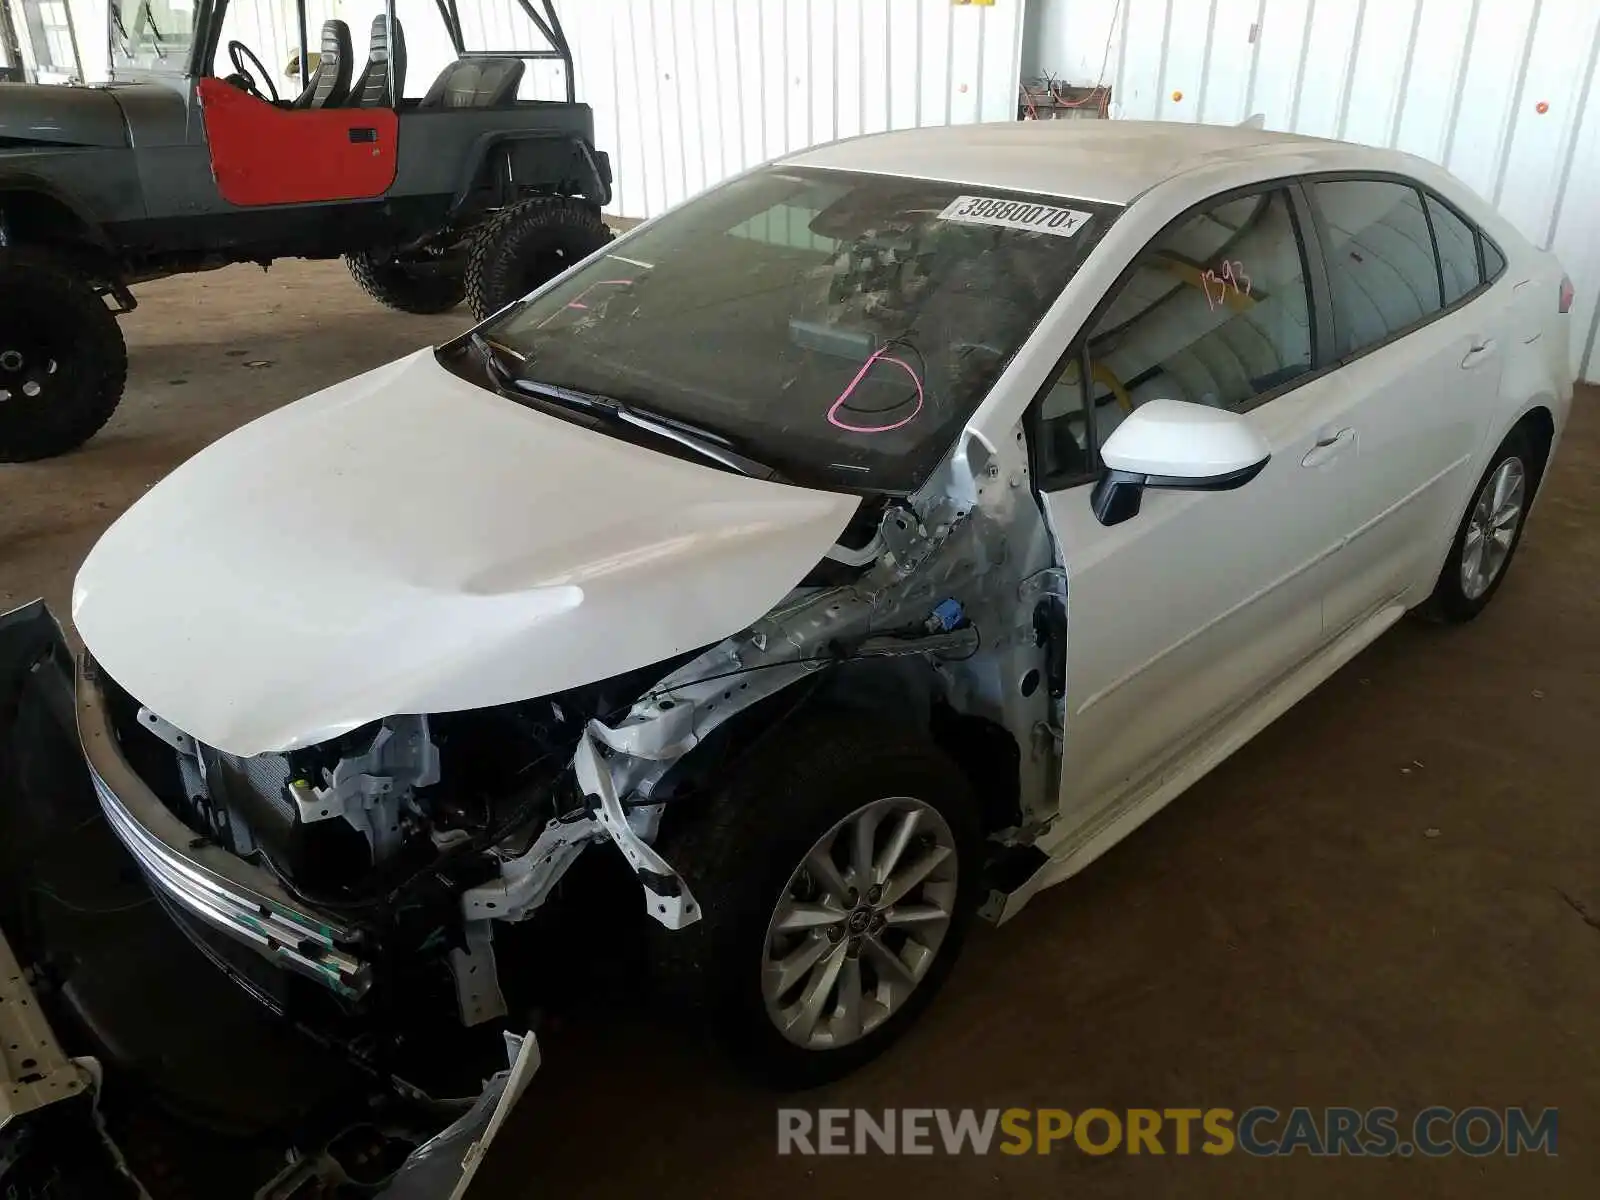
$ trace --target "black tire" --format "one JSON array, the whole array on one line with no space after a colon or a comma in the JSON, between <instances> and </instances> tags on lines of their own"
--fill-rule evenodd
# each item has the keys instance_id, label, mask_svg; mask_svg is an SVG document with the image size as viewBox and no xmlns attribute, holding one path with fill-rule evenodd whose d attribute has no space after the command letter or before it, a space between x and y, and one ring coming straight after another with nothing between
<instances>
[{"instance_id":1,"label":"black tire","mask_svg":"<svg viewBox=\"0 0 1600 1200\"><path fill-rule=\"evenodd\" d=\"M887 1049L930 1003L952 969L978 901L981 839L978 804L958 767L921 736L878 727L858 714L818 712L776 732L738 763L706 806L664 826L656 846L685 880L702 909L699 922L674 932L648 921L652 975L665 994L700 1022L741 1071L768 1085L785 1088L816 1086L851 1072ZM858 1040L826 1051L789 1042L767 1014L760 981L768 927L782 892L813 845L840 821L872 801L895 796L911 796L939 812L956 840L957 896L945 937L921 981L881 1025Z\"/></svg>"},{"instance_id":2,"label":"black tire","mask_svg":"<svg viewBox=\"0 0 1600 1200\"><path fill-rule=\"evenodd\" d=\"M466 272L467 303L479 321L513 302L613 239L597 208L582 199L569 197L535 197L500 210L478 230L471 243Z\"/></svg>"},{"instance_id":3,"label":"black tire","mask_svg":"<svg viewBox=\"0 0 1600 1200\"><path fill-rule=\"evenodd\" d=\"M458 306L466 294L463 274L444 260L413 265L365 252L345 255L346 266L356 283L371 297L387 307L410 314L431 315L446 312Z\"/></svg>"},{"instance_id":4,"label":"black tire","mask_svg":"<svg viewBox=\"0 0 1600 1200\"><path fill-rule=\"evenodd\" d=\"M75 267L33 248L0 248L0 462L30 461L60 455L84 443L106 423L120 402L126 381L127 349L115 316Z\"/></svg>"},{"instance_id":5,"label":"black tire","mask_svg":"<svg viewBox=\"0 0 1600 1200\"><path fill-rule=\"evenodd\" d=\"M1483 475L1473 489L1433 592L1419 610L1423 618L1441 623L1463 623L1476 617L1491 601L1509 572L1526 527L1528 511L1538 487L1543 466L1530 440L1520 428L1511 431L1492 457ZM1474 596L1468 594L1464 585L1462 566L1466 543L1480 496L1491 479L1509 459L1521 463L1524 474L1524 493L1521 513L1504 559L1485 590Z\"/></svg>"}]
</instances>

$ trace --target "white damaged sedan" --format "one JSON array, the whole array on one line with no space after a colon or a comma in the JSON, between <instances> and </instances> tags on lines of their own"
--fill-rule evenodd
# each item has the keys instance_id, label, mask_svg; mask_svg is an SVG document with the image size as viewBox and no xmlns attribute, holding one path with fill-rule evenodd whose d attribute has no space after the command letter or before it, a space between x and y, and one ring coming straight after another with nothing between
<instances>
[{"instance_id":1,"label":"white damaged sedan","mask_svg":"<svg viewBox=\"0 0 1600 1200\"><path fill-rule=\"evenodd\" d=\"M238 970L325 989L357 1012L430 970L453 981L454 1022L487 1026L517 1009L508 926L536 916L580 855L620 853L636 878L659 983L706 1014L745 1066L787 1085L832 1078L880 1052L917 1016L952 967L972 915L1001 920L1122 838L1415 607L1452 622L1474 617L1502 585L1569 411L1568 284L1559 266L1447 173L1404 155L1242 128L1064 121L895 132L813 149L740 176L642 226L461 338L325 390L241 428L172 473L114 524L82 565L72 615L88 652L77 679L78 724L106 818L173 914Z\"/></svg>"}]
</instances>

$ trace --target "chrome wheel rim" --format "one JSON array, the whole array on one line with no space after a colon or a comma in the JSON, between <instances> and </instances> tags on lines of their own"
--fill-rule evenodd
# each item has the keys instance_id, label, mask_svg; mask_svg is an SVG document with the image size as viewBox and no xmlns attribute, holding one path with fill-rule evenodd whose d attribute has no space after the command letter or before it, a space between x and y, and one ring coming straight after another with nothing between
<instances>
[{"instance_id":1,"label":"chrome wheel rim","mask_svg":"<svg viewBox=\"0 0 1600 1200\"><path fill-rule=\"evenodd\" d=\"M787 1040L809 1050L828 1050L846 1046L873 1032L903 1006L929 972L948 933L957 897L958 857L951 827L935 809L912 797L887 797L864 805L838 822L813 845L784 887L768 925L762 968L762 992L768 1017Z\"/></svg>"},{"instance_id":2,"label":"chrome wheel rim","mask_svg":"<svg viewBox=\"0 0 1600 1200\"><path fill-rule=\"evenodd\" d=\"M14 399L39 397L49 389L60 369L60 363L43 339L32 340L25 337L21 344L0 345L0 403Z\"/></svg>"},{"instance_id":3,"label":"chrome wheel rim","mask_svg":"<svg viewBox=\"0 0 1600 1200\"><path fill-rule=\"evenodd\" d=\"M1526 489L1526 473L1522 460L1513 456L1504 460L1486 482L1473 507L1463 545L1460 567L1462 591L1468 600L1475 600L1484 595L1503 569L1522 519Z\"/></svg>"}]
</instances>

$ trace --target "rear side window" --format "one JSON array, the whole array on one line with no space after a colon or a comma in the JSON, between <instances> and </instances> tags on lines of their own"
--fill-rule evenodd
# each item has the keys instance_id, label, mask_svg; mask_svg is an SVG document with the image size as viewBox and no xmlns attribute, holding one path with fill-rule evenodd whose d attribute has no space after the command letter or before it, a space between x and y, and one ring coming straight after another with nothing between
<instances>
[{"instance_id":1,"label":"rear side window","mask_svg":"<svg viewBox=\"0 0 1600 1200\"><path fill-rule=\"evenodd\" d=\"M1326 258L1332 294L1336 350L1342 358L1370 347L1437 313L1442 307L1440 281L1430 231L1420 194L1413 188L1391 181L1358 180L1314 183L1311 188L1323 218Z\"/></svg>"},{"instance_id":2,"label":"rear side window","mask_svg":"<svg viewBox=\"0 0 1600 1200\"><path fill-rule=\"evenodd\" d=\"M1476 232L1446 205L1430 195L1426 201L1439 255L1443 286L1443 302L1448 306L1476 288L1480 282Z\"/></svg>"},{"instance_id":3,"label":"rear side window","mask_svg":"<svg viewBox=\"0 0 1600 1200\"><path fill-rule=\"evenodd\" d=\"M1495 244L1486 236L1479 234L1483 250L1484 280L1492 282L1506 269L1506 260Z\"/></svg>"}]
</instances>

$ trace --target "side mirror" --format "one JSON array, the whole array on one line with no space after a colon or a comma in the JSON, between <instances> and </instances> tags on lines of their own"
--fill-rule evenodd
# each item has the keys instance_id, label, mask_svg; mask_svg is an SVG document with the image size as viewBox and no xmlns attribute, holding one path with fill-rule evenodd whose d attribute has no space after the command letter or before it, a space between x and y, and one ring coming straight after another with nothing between
<instances>
[{"instance_id":1,"label":"side mirror","mask_svg":"<svg viewBox=\"0 0 1600 1200\"><path fill-rule=\"evenodd\" d=\"M1145 488L1221 491L1242 487L1263 470L1271 456L1271 448L1245 417L1233 411L1182 401L1159 399L1140 405L1116 428L1100 451L1106 470L1092 492L1091 500L1096 517L1107 527L1125 521L1138 513Z\"/></svg>"}]
</instances>

